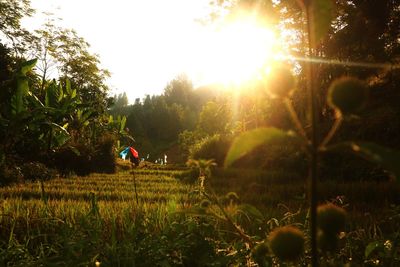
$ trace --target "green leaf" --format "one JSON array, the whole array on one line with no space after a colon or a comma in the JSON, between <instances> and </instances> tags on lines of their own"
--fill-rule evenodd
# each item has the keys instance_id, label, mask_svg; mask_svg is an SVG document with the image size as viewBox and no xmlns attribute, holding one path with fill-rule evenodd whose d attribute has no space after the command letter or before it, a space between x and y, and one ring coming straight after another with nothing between
<instances>
[{"instance_id":1,"label":"green leaf","mask_svg":"<svg viewBox=\"0 0 400 267\"><path fill-rule=\"evenodd\" d=\"M53 140L55 144L54 145L54 146L59 147L67 143L67 142L70 138L70 136L68 132L60 131L56 131L54 134L54 140Z\"/></svg>"},{"instance_id":2,"label":"green leaf","mask_svg":"<svg viewBox=\"0 0 400 267\"><path fill-rule=\"evenodd\" d=\"M326 148L327 151L348 151L354 154L363 158L379 165L388 171L394 174L399 181L400 177L400 151L395 150L384 147L373 143L367 142L344 142Z\"/></svg>"},{"instance_id":3,"label":"green leaf","mask_svg":"<svg viewBox=\"0 0 400 267\"><path fill-rule=\"evenodd\" d=\"M125 117L127 116L123 116L120 123L120 127L119 132L122 133L124 131L126 123L127 118Z\"/></svg>"},{"instance_id":4,"label":"green leaf","mask_svg":"<svg viewBox=\"0 0 400 267\"><path fill-rule=\"evenodd\" d=\"M17 78L17 86L16 90L14 94L11 98L11 113L14 115L26 110L26 106L25 105L24 100L29 91L29 86L27 77L23 76L21 76Z\"/></svg>"},{"instance_id":5,"label":"green leaf","mask_svg":"<svg viewBox=\"0 0 400 267\"><path fill-rule=\"evenodd\" d=\"M333 16L333 12L334 4L332 0L312 0L310 5L311 17L310 17L312 24L312 28L314 35L316 43L327 33L331 25L332 20Z\"/></svg>"},{"instance_id":6,"label":"green leaf","mask_svg":"<svg viewBox=\"0 0 400 267\"><path fill-rule=\"evenodd\" d=\"M57 101L58 103L63 99L64 95L64 94L61 82L60 82L58 87L57 94Z\"/></svg>"},{"instance_id":7,"label":"green leaf","mask_svg":"<svg viewBox=\"0 0 400 267\"><path fill-rule=\"evenodd\" d=\"M238 211L244 212L243 213L248 215L249 217L253 219L264 220L264 216L263 215L256 207L249 204L243 204L238 207Z\"/></svg>"},{"instance_id":8,"label":"green leaf","mask_svg":"<svg viewBox=\"0 0 400 267\"><path fill-rule=\"evenodd\" d=\"M81 120L82 115L83 111L84 110L78 109L76 113L76 118L79 120Z\"/></svg>"},{"instance_id":9,"label":"green leaf","mask_svg":"<svg viewBox=\"0 0 400 267\"><path fill-rule=\"evenodd\" d=\"M69 146L69 147L74 154L78 156L82 155L81 154L80 151L76 148L72 146Z\"/></svg>"},{"instance_id":10,"label":"green leaf","mask_svg":"<svg viewBox=\"0 0 400 267\"><path fill-rule=\"evenodd\" d=\"M292 132L286 132L272 127L267 128L260 128L243 133L235 138L226 156L224 166L227 167L231 166L237 160L246 155L252 151L257 147L261 145L285 139L294 138L297 136Z\"/></svg>"},{"instance_id":11,"label":"green leaf","mask_svg":"<svg viewBox=\"0 0 400 267\"><path fill-rule=\"evenodd\" d=\"M206 209L201 207L195 206L192 207L180 210L178 210L174 213L178 214L181 213L188 215L201 216L208 216L211 214L207 214Z\"/></svg>"},{"instance_id":12,"label":"green leaf","mask_svg":"<svg viewBox=\"0 0 400 267\"><path fill-rule=\"evenodd\" d=\"M53 147L59 147L63 145L70 139L70 135L68 131L62 126L53 122L44 122L43 124L48 126L51 130L52 129L51 133L53 138L52 137L53 144L50 146Z\"/></svg>"},{"instance_id":13,"label":"green leaf","mask_svg":"<svg viewBox=\"0 0 400 267\"><path fill-rule=\"evenodd\" d=\"M95 116L95 113L91 110L85 110L81 115L81 119L82 121L86 121Z\"/></svg>"},{"instance_id":14,"label":"green leaf","mask_svg":"<svg viewBox=\"0 0 400 267\"><path fill-rule=\"evenodd\" d=\"M53 82L47 87L46 91L45 100L45 105L48 107L56 107L59 102L60 96L60 90L58 85L54 82Z\"/></svg>"},{"instance_id":15,"label":"green leaf","mask_svg":"<svg viewBox=\"0 0 400 267\"><path fill-rule=\"evenodd\" d=\"M23 63L22 63L20 71L20 74L24 76L36 65L37 61L37 59L34 59L27 61Z\"/></svg>"},{"instance_id":16,"label":"green leaf","mask_svg":"<svg viewBox=\"0 0 400 267\"><path fill-rule=\"evenodd\" d=\"M28 92L28 94L30 97L31 102L33 103L35 107L38 107L43 108L44 106L43 104L38 97L31 92Z\"/></svg>"},{"instance_id":17,"label":"green leaf","mask_svg":"<svg viewBox=\"0 0 400 267\"><path fill-rule=\"evenodd\" d=\"M15 93L12 95L11 100L11 113L14 115L26 110L26 106L24 102L25 97L28 95L29 90L29 86L28 79L26 76L27 72L31 70L35 65L37 61L37 59L33 59L22 63L21 67L17 73L16 77L16 81L17 87Z\"/></svg>"},{"instance_id":18,"label":"green leaf","mask_svg":"<svg viewBox=\"0 0 400 267\"><path fill-rule=\"evenodd\" d=\"M370 243L369 243L366 248L365 251L365 258L368 258L373 251L374 251L381 246L381 245L379 241L375 241Z\"/></svg>"},{"instance_id":19,"label":"green leaf","mask_svg":"<svg viewBox=\"0 0 400 267\"><path fill-rule=\"evenodd\" d=\"M69 79L66 79L65 81L65 85L66 93L73 98L72 95L71 84Z\"/></svg>"}]
</instances>

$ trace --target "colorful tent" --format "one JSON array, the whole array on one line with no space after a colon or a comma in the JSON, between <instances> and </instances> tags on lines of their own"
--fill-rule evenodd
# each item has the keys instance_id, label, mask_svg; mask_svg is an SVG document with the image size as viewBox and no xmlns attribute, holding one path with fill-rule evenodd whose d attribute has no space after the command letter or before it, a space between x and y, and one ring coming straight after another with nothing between
<instances>
[{"instance_id":1,"label":"colorful tent","mask_svg":"<svg viewBox=\"0 0 400 267\"><path fill-rule=\"evenodd\" d=\"M130 147L126 147L122 152L121 151L119 155L124 159L128 156L128 155L133 157L135 158L139 158L138 152L133 148L129 146Z\"/></svg>"},{"instance_id":2,"label":"colorful tent","mask_svg":"<svg viewBox=\"0 0 400 267\"><path fill-rule=\"evenodd\" d=\"M139 158L138 152L133 148L132 147L128 147L130 148L130 151L134 158Z\"/></svg>"},{"instance_id":3,"label":"colorful tent","mask_svg":"<svg viewBox=\"0 0 400 267\"><path fill-rule=\"evenodd\" d=\"M120 152L119 156L120 154L121 158L126 159L126 158L128 154L129 152L130 154L130 147L126 147L122 152Z\"/></svg>"}]
</instances>

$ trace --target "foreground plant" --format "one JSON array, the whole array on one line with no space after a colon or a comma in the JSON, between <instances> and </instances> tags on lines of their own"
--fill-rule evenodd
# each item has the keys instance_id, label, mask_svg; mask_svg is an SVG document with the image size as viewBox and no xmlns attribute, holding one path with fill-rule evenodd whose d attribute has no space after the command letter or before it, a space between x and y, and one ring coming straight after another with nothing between
<instances>
[{"instance_id":1,"label":"foreground plant","mask_svg":"<svg viewBox=\"0 0 400 267\"><path fill-rule=\"evenodd\" d=\"M371 143L350 141L329 145L333 137L337 132L344 118L358 115L366 105L368 98L368 89L365 83L354 77L342 77L332 81L327 98L327 102L334 111L336 116L330 131L321 139L318 122L319 109L317 100L318 92L315 82L317 78L315 69L312 63L312 59L315 54L317 45L322 37L326 34L332 21L333 2L328 0L320 0L302 1L298 2L305 16L307 36L308 37L305 69L308 93L309 118L310 132L306 132L304 126L294 108L290 98L295 86L294 78L289 69L285 70L280 67L270 72L276 77L268 77L266 82L274 80L274 84L268 84L268 90L275 99L285 105L293 122L295 131L285 131L272 127L256 129L242 133L234 140L225 160L225 167L230 167L238 160L259 146L281 140L297 139L302 145L309 158L309 164L308 195L310 211L310 222L311 266L318 266L317 240L318 236L317 217L317 208L318 198L317 191L318 167L320 155L328 151L351 152L356 155L378 164L399 178L400 174L400 152ZM344 221L344 212L331 206L320 208L320 225L322 232L319 236L320 242L332 245L337 241L338 229L343 227ZM330 218L337 222L336 229L329 223ZM336 246L325 246L331 248Z\"/></svg>"},{"instance_id":2,"label":"foreground plant","mask_svg":"<svg viewBox=\"0 0 400 267\"><path fill-rule=\"evenodd\" d=\"M294 227L290 226L280 227L276 229L269 235L268 239L270 247L275 256L279 258L282 261L294 261L298 259L302 255L304 251L304 244L305 240L302 232L298 229Z\"/></svg>"}]
</instances>

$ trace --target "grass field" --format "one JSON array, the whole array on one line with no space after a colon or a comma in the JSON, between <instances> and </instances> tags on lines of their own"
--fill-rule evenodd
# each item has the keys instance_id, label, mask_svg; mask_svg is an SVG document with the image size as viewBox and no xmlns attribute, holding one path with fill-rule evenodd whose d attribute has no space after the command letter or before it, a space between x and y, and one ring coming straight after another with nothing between
<instances>
[{"instance_id":1,"label":"grass field","mask_svg":"<svg viewBox=\"0 0 400 267\"><path fill-rule=\"evenodd\" d=\"M153 232L165 223L165 217L169 212L173 212L178 203L184 203L192 186L181 183L168 173L162 174L152 174L152 170L147 173L134 175L137 180L138 205L136 201L133 179L133 175L129 172L124 172L114 175L105 175L95 174L85 177L58 178L45 182L43 187L40 182L32 182L1 188L0 193L1 254L4 266L8 266L28 264L36 267L38 256L40 264L47 262L60 262L67 266L71 266L79 263L83 265L93 263L105 249L109 253L113 246L121 247L121 241L130 238L135 234L137 223L148 224ZM113 260L121 261L111 253ZM142 229L145 233L148 229L147 225ZM68 246L71 251L64 251ZM146 219L141 218L145 215Z\"/></svg>"},{"instance_id":2,"label":"grass field","mask_svg":"<svg viewBox=\"0 0 400 267\"><path fill-rule=\"evenodd\" d=\"M113 175L95 174L85 177L57 178L43 183L31 182L0 188L0 266L95 266L96 260L103 266L225 266L233 264L252 265L246 249L229 226L214 217L191 215L200 202L196 181L187 170L168 170L142 169L134 172L122 171ZM205 186L214 188L226 210L239 225L252 236L262 238L277 225L296 224L307 229L307 203L305 199L305 182L298 174L237 170L217 170ZM386 241L398 234L399 222L397 207L400 188L396 183L357 182L339 183L326 181L320 184L321 203L328 199L348 210L348 236L341 252L342 257L352 257L358 262L365 262L364 248L371 242ZM245 203L254 205L262 214L243 208ZM240 200L224 197L230 192L236 192ZM134 177L137 185L135 194Z\"/></svg>"}]
</instances>

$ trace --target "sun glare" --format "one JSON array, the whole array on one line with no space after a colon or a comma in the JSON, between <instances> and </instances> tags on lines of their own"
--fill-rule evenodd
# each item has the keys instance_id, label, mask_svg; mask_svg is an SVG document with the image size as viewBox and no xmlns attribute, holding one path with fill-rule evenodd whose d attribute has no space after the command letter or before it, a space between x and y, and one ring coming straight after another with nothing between
<instances>
[{"instance_id":1,"label":"sun glare","mask_svg":"<svg viewBox=\"0 0 400 267\"><path fill-rule=\"evenodd\" d=\"M209 32L203 43L199 44L198 50L201 52L193 63L197 66L202 78L205 83L221 83L231 85L238 85L257 78L261 72L271 64L278 50L276 38L274 32L269 28L257 23L257 21L250 19L238 19Z\"/></svg>"}]
</instances>

